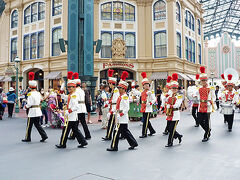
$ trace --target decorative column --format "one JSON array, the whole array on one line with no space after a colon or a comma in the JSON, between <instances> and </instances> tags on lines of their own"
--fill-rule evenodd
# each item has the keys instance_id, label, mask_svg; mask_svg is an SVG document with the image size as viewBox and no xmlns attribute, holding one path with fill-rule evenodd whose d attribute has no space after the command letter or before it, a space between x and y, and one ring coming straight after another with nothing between
<instances>
[{"instance_id":1,"label":"decorative column","mask_svg":"<svg viewBox=\"0 0 240 180\"><path fill-rule=\"evenodd\" d=\"M44 80L44 91L47 92L49 88L49 80ZM42 77L46 77L49 73L49 71L45 69L42 71L44 72L44 76Z\"/></svg>"},{"instance_id":2,"label":"decorative column","mask_svg":"<svg viewBox=\"0 0 240 180\"><path fill-rule=\"evenodd\" d=\"M144 34L146 38L144 39L146 40L144 45L145 47L145 58L152 59L153 46L152 43L153 35L152 26L153 22L152 13L153 13L152 8L152 1L148 1L150 2L146 2L146 4L144 8L145 10L145 22L142 21L143 17L141 13L139 11L138 14L138 24L139 22L144 26L139 26L138 32L138 38L139 36L138 40L139 41L139 39L143 39L144 38L140 37L142 35L139 31L142 29L140 28L144 29L144 27L146 28L145 33L146 34ZM142 51L138 51L139 54ZM139 43L137 44L140 45ZM144 53L143 51L142 53Z\"/></svg>"},{"instance_id":3,"label":"decorative column","mask_svg":"<svg viewBox=\"0 0 240 180\"><path fill-rule=\"evenodd\" d=\"M51 56L51 50L50 52L51 46L51 20L52 16L51 11L51 0L46 0L45 3L45 22L44 37L45 35L44 42L44 57L48 57L47 58Z\"/></svg>"},{"instance_id":4,"label":"decorative column","mask_svg":"<svg viewBox=\"0 0 240 180\"><path fill-rule=\"evenodd\" d=\"M168 47L168 57L177 57L176 39L176 0L167 0L167 20L168 24L167 35L168 39L167 43Z\"/></svg>"}]
</instances>

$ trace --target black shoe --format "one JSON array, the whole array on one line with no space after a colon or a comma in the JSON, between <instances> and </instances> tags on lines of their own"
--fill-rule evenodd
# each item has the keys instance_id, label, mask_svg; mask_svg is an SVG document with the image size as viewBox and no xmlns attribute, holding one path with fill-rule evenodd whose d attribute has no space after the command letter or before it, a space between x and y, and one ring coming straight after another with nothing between
<instances>
[{"instance_id":1,"label":"black shoe","mask_svg":"<svg viewBox=\"0 0 240 180\"><path fill-rule=\"evenodd\" d=\"M85 140L90 140L92 138L90 137L85 137Z\"/></svg>"},{"instance_id":2,"label":"black shoe","mask_svg":"<svg viewBox=\"0 0 240 180\"><path fill-rule=\"evenodd\" d=\"M143 136L139 136L139 138L146 138L148 136L146 135L141 135Z\"/></svg>"},{"instance_id":3,"label":"black shoe","mask_svg":"<svg viewBox=\"0 0 240 180\"><path fill-rule=\"evenodd\" d=\"M87 145L89 144L86 142L82 143L80 143L82 144L77 147L79 148L83 148Z\"/></svg>"},{"instance_id":4,"label":"black shoe","mask_svg":"<svg viewBox=\"0 0 240 180\"><path fill-rule=\"evenodd\" d=\"M118 151L118 149L111 148L107 148L107 151Z\"/></svg>"},{"instance_id":5,"label":"black shoe","mask_svg":"<svg viewBox=\"0 0 240 180\"><path fill-rule=\"evenodd\" d=\"M31 140L23 139L22 138L22 142L31 142Z\"/></svg>"},{"instance_id":6,"label":"black shoe","mask_svg":"<svg viewBox=\"0 0 240 180\"><path fill-rule=\"evenodd\" d=\"M228 122L224 120L225 125L226 123Z\"/></svg>"},{"instance_id":7,"label":"black shoe","mask_svg":"<svg viewBox=\"0 0 240 180\"><path fill-rule=\"evenodd\" d=\"M98 122L102 122L103 121L99 119Z\"/></svg>"},{"instance_id":8,"label":"black shoe","mask_svg":"<svg viewBox=\"0 0 240 180\"><path fill-rule=\"evenodd\" d=\"M182 139L183 135L181 135L177 138L179 139L179 145L182 141Z\"/></svg>"},{"instance_id":9,"label":"black shoe","mask_svg":"<svg viewBox=\"0 0 240 180\"><path fill-rule=\"evenodd\" d=\"M133 149L139 145L134 145L136 146L131 146L127 149L130 150L135 150Z\"/></svg>"},{"instance_id":10,"label":"black shoe","mask_svg":"<svg viewBox=\"0 0 240 180\"><path fill-rule=\"evenodd\" d=\"M48 137L44 137L44 139L43 137L41 141L40 139L40 142L44 142L47 138L48 140Z\"/></svg>"},{"instance_id":11,"label":"black shoe","mask_svg":"<svg viewBox=\"0 0 240 180\"><path fill-rule=\"evenodd\" d=\"M149 136L152 136L157 133L155 132L151 133L150 132Z\"/></svg>"},{"instance_id":12,"label":"black shoe","mask_svg":"<svg viewBox=\"0 0 240 180\"><path fill-rule=\"evenodd\" d=\"M111 141L111 138L103 137L102 136L102 140L105 141Z\"/></svg>"},{"instance_id":13,"label":"black shoe","mask_svg":"<svg viewBox=\"0 0 240 180\"><path fill-rule=\"evenodd\" d=\"M66 148L66 145L55 145L57 148L61 149Z\"/></svg>"},{"instance_id":14,"label":"black shoe","mask_svg":"<svg viewBox=\"0 0 240 180\"><path fill-rule=\"evenodd\" d=\"M228 129L228 132L232 132L232 129Z\"/></svg>"},{"instance_id":15,"label":"black shoe","mask_svg":"<svg viewBox=\"0 0 240 180\"><path fill-rule=\"evenodd\" d=\"M75 137L68 137L68 140L75 140Z\"/></svg>"},{"instance_id":16,"label":"black shoe","mask_svg":"<svg viewBox=\"0 0 240 180\"><path fill-rule=\"evenodd\" d=\"M208 140L208 138L205 138L201 141L203 142L207 142Z\"/></svg>"},{"instance_id":17,"label":"black shoe","mask_svg":"<svg viewBox=\"0 0 240 180\"><path fill-rule=\"evenodd\" d=\"M163 132L163 135L168 135L168 132Z\"/></svg>"},{"instance_id":18,"label":"black shoe","mask_svg":"<svg viewBox=\"0 0 240 180\"><path fill-rule=\"evenodd\" d=\"M199 124L196 124L195 127L199 127Z\"/></svg>"},{"instance_id":19,"label":"black shoe","mask_svg":"<svg viewBox=\"0 0 240 180\"><path fill-rule=\"evenodd\" d=\"M172 147L173 145L173 143L169 143L171 144L168 144L164 147Z\"/></svg>"}]
</instances>

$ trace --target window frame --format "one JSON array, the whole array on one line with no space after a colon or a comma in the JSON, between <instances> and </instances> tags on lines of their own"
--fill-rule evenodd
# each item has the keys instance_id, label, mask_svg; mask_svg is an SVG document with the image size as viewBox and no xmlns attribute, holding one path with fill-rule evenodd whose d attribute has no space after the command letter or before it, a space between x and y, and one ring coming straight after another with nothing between
<instances>
[{"instance_id":1,"label":"window frame","mask_svg":"<svg viewBox=\"0 0 240 180\"><path fill-rule=\"evenodd\" d=\"M187 60L189 60L188 51L188 37L185 37L185 44L186 48L185 46L185 52L186 54L185 55Z\"/></svg>"},{"instance_id":2,"label":"window frame","mask_svg":"<svg viewBox=\"0 0 240 180\"><path fill-rule=\"evenodd\" d=\"M133 22L135 22L136 18L136 11L135 8L136 9L134 5L130 4L131 3L124 2L124 21ZM134 13L126 13L125 5L128 5L130 8L132 6L134 8ZM134 20L126 20L126 14L130 15L134 15Z\"/></svg>"},{"instance_id":3,"label":"window frame","mask_svg":"<svg viewBox=\"0 0 240 180\"><path fill-rule=\"evenodd\" d=\"M43 58L44 56L44 31L39 31L37 34L37 59ZM39 42L39 37L42 32L43 34L43 44L41 45L39 44L40 40ZM39 55L39 50L41 46L43 49L43 55L41 58Z\"/></svg>"},{"instance_id":4,"label":"window frame","mask_svg":"<svg viewBox=\"0 0 240 180\"><path fill-rule=\"evenodd\" d=\"M28 7L24 9L24 25L32 23L31 22L31 5L28 6ZM29 15L26 15L26 12L29 8L30 10ZM30 18L30 22L27 23L26 20L28 18Z\"/></svg>"},{"instance_id":5,"label":"window frame","mask_svg":"<svg viewBox=\"0 0 240 180\"><path fill-rule=\"evenodd\" d=\"M201 23L199 18L198 21L198 35L201 35Z\"/></svg>"},{"instance_id":6,"label":"window frame","mask_svg":"<svg viewBox=\"0 0 240 180\"><path fill-rule=\"evenodd\" d=\"M192 62L195 63L196 61L195 55L196 56L195 52L196 52L195 42L196 41L192 40Z\"/></svg>"},{"instance_id":7,"label":"window frame","mask_svg":"<svg viewBox=\"0 0 240 180\"><path fill-rule=\"evenodd\" d=\"M179 2L176 2L176 20L179 22L181 22L181 8ZM178 12L179 9L179 14Z\"/></svg>"},{"instance_id":8,"label":"window frame","mask_svg":"<svg viewBox=\"0 0 240 180\"><path fill-rule=\"evenodd\" d=\"M128 59L135 59L136 57L136 33L134 32L125 32L124 40L126 43L126 36L129 34L134 35L134 46L128 46L130 47L134 47L134 57L127 57L127 53L125 54L125 58ZM128 47L126 44L126 49Z\"/></svg>"},{"instance_id":9,"label":"window frame","mask_svg":"<svg viewBox=\"0 0 240 180\"><path fill-rule=\"evenodd\" d=\"M168 49L167 48L167 43L168 45L167 38L167 31L165 30L161 30L159 31L155 31L154 34L154 58L166 58L167 56ZM165 33L166 35L166 56L157 57L156 54L156 38L155 37L157 36L155 35L159 33Z\"/></svg>"},{"instance_id":10,"label":"window frame","mask_svg":"<svg viewBox=\"0 0 240 180\"><path fill-rule=\"evenodd\" d=\"M29 60L32 60L37 59L37 49L38 39L37 32L33 32L35 33L31 33L30 36L30 55ZM32 56L32 48L33 50L32 41L32 36L35 35L36 37L36 42L37 40L36 45L35 49L36 47L36 56L34 59Z\"/></svg>"},{"instance_id":11,"label":"window frame","mask_svg":"<svg viewBox=\"0 0 240 180\"><path fill-rule=\"evenodd\" d=\"M180 46L179 48L177 43L177 51L178 52L178 47L180 51L179 57L178 54L177 52L177 54L177 55L180 59L182 56L182 51L181 53L182 49L182 45L181 42L182 44L181 40L182 42L181 37L181 33L177 32L177 34L176 32L177 36L179 36L180 40ZM178 38L178 37L177 37L177 38Z\"/></svg>"},{"instance_id":12,"label":"window frame","mask_svg":"<svg viewBox=\"0 0 240 180\"><path fill-rule=\"evenodd\" d=\"M13 51L13 41L17 40L16 41L16 45L18 42L17 43L18 39L17 37L13 37L15 38L11 38L11 45L10 58L10 62L14 62L13 55L13 53L16 54L15 58L17 55L17 50L19 49L15 48L17 49Z\"/></svg>"},{"instance_id":13,"label":"window frame","mask_svg":"<svg viewBox=\"0 0 240 180\"><path fill-rule=\"evenodd\" d=\"M11 13L11 29L17 28L18 27L18 10L16 9L12 11L12 13ZM14 26L14 23L16 22L16 26ZM16 13L16 14L13 14ZM13 19L16 18L16 19ZM13 26L14 26L14 27Z\"/></svg>"},{"instance_id":14,"label":"window frame","mask_svg":"<svg viewBox=\"0 0 240 180\"><path fill-rule=\"evenodd\" d=\"M52 28L52 34L51 32L52 37L51 40L52 38L51 45L51 49L52 47L51 52L51 56L55 57L56 56L60 56L61 55L61 51L59 55L53 55L53 45L56 43L53 43L53 37L54 39L53 33L55 30L60 29L62 31L62 26L59 26L57 27ZM62 33L63 32L61 32L61 33ZM58 41L58 43L59 43L59 42Z\"/></svg>"},{"instance_id":15,"label":"window frame","mask_svg":"<svg viewBox=\"0 0 240 180\"><path fill-rule=\"evenodd\" d=\"M57 16L62 14L63 0L62 0L62 4L57 6L54 5L54 3L55 5L54 0L52 0L52 16ZM60 9L61 7L61 13L57 14L55 14L55 9L59 9L58 8Z\"/></svg>"},{"instance_id":16,"label":"window frame","mask_svg":"<svg viewBox=\"0 0 240 180\"><path fill-rule=\"evenodd\" d=\"M25 36L24 34L23 41L23 60L29 60L30 59L30 34L26 34ZM27 47L25 47L25 38L28 37L29 39L28 38L29 44L29 46ZM28 49L29 50L28 57L29 58L25 58L26 55L25 50Z\"/></svg>"},{"instance_id":17,"label":"window frame","mask_svg":"<svg viewBox=\"0 0 240 180\"><path fill-rule=\"evenodd\" d=\"M153 20L156 21L163 21L167 19L167 5L165 1L163 0L157 0L153 5L153 10L152 8L153 14ZM155 7L157 3L159 3L162 2L165 4L165 12L164 10L165 14L165 18L160 19L156 19L156 13L160 13L164 11L160 11L156 12L155 9Z\"/></svg>"},{"instance_id":18,"label":"window frame","mask_svg":"<svg viewBox=\"0 0 240 180\"><path fill-rule=\"evenodd\" d=\"M31 7L31 12L30 15L31 13L31 17L30 20L31 18L31 23L39 21L38 20L38 2L35 2L30 5ZM34 6L36 3L36 6L37 12L33 14L32 11L33 4ZM36 15L37 16L37 20L35 21L33 21L33 16Z\"/></svg>"},{"instance_id":19,"label":"window frame","mask_svg":"<svg viewBox=\"0 0 240 180\"><path fill-rule=\"evenodd\" d=\"M112 2L104 2L106 3L102 3L100 6L101 20L113 20L113 6ZM102 6L107 4L110 4L111 6L111 12L103 12L102 10ZM110 14L111 18L109 19L103 19L102 13L103 15L103 13L107 13Z\"/></svg>"},{"instance_id":20,"label":"window frame","mask_svg":"<svg viewBox=\"0 0 240 180\"><path fill-rule=\"evenodd\" d=\"M192 41L189 37L189 39L188 42L189 40L188 45L188 51L190 58L189 56L189 61L192 62Z\"/></svg>"},{"instance_id":21,"label":"window frame","mask_svg":"<svg viewBox=\"0 0 240 180\"><path fill-rule=\"evenodd\" d=\"M45 19L45 9L46 5L45 7L46 4L43 2L38 2L38 21ZM44 4L44 10L42 11L40 11L40 4ZM40 19L40 14L43 13L44 14L44 18L42 19Z\"/></svg>"},{"instance_id":22,"label":"window frame","mask_svg":"<svg viewBox=\"0 0 240 180\"><path fill-rule=\"evenodd\" d=\"M111 31L101 31L101 38L102 40L102 35L106 33L111 35L111 43L110 47L112 47L113 36L113 32ZM112 51L111 49L111 53L110 57L103 57L102 52L101 50L101 55L100 55L102 59L105 59L112 58ZM102 46L103 46L103 45L102 44Z\"/></svg>"},{"instance_id":23,"label":"window frame","mask_svg":"<svg viewBox=\"0 0 240 180\"><path fill-rule=\"evenodd\" d=\"M199 64L202 64L202 54L201 49L202 51L201 46L201 44L198 44L198 52Z\"/></svg>"}]
</instances>

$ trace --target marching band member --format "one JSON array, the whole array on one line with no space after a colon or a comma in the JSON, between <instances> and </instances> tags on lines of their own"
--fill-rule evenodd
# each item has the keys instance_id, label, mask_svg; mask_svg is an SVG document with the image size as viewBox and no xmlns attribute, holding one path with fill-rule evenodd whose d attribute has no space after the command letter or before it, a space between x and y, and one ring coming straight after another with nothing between
<instances>
[{"instance_id":1,"label":"marching band member","mask_svg":"<svg viewBox=\"0 0 240 180\"><path fill-rule=\"evenodd\" d=\"M238 96L239 96L237 92L233 89L234 85L234 83L232 81L232 76L230 73L228 76L227 89L221 93L221 97L219 99L221 100L222 104L225 104L232 105L232 111L230 112L224 112L223 110L224 118L224 122L227 122L228 124L228 131L231 132L232 130L233 123L234 117L234 112L235 106L238 102ZM224 108L223 106L222 108Z\"/></svg>"},{"instance_id":2,"label":"marching band member","mask_svg":"<svg viewBox=\"0 0 240 180\"><path fill-rule=\"evenodd\" d=\"M172 78L173 77L169 76L167 78L167 83L165 87L166 87L166 92L163 93L161 99L162 97L162 103L160 109L160 111L164 108L165 113L166 111L167 102L166 101L169 96L170 95L172 94L171 89L171 82ZM163 133L163 135L168 135L168 131L169 121L167 121L167 124L165 129Z\"/></svg>"},{"instance_id":3,"label":"marching band member","mask_svg":"<svg viewBox=\"0 0 240 180\"><path fill-rule=\"evenodd\" d=\"M33 124L36 128L41 136L42 140L41 138L40 142L44 142L48 137L46 133L41 126L39 120L40 122L40 117L42 116L42 112L40 106L40 105L42 98L41 94L36 90L37 86L37 82L34 79L34 75L36 75L32 72L29 72L29 87L31 88L31 92L28 93L27 106L26 104L25 108L29 109L28 114L28 118L26 134L25 139L22 140L22 142L30 142L31 140L31 132Z\"/></svg>"},{"instance_id":4,"label":"marching band member","mask_svg":"<svg viewBox=\"0 0 240 180\"><path fill-rule=\"evenodd\" d=\"M85 102L85 93L83 89L82 91L81 84L81 80L79 79L79 75L76 71L75 73L73 73L74 80L76 83L76 93L78 96L78 106L77 115L79 123L81 123L85 134L85 138L86 140L90 140L91 139L91 135L86 122L85 115L87 112ZM72 131L71 135L69 139L75 139L73 131Z\"/></svg>"},{"instance_id":5,"label":"marching band member","mask_svg":"<svg viewBox=\"0 0 240 180\"><path fill-rule=\"evenodd\" d=\"M182 139L182 135L179 134L176 130L177 125L180 119L180 112L179 110L182 103L183 97L177 93L179 85L177 81L178 79L178 75L177 73L173 73L172 76L171 89L172 93L171 95L167 97L166 102L167 106L165 107L167 108L166 112L168 124L168 133L169 131L168 144L164 147L169 147L173 146L173 140L177 138L179 139L179 143L181 143Z\"/></svg>"},{"instance_id":6,"label":"marching band member","mask_svg":"<svg viewBox=\"0 0 240 180\"><path fill-rule=\"evenodd\" d=\"M120 95L119 92L118 88L116 86L117 82L117 78L113 77L114 70L109 69L108 72L108 82L110 87L112 91L110 97L111 97L109 101L108 102L109 107L109 111L108 115L109 119L108 123L106 136L101 138L105 141L107 141L112 139L113 130L115 122L116 114L114 113L116 110L116 103L119 96Z\"/></svg>"},{"instance_id":7,"label":"marching band member","mask_svg":"<svg viewBox=\"0 0 240 180\"><path fill-rule=\"evenodd\" d=\"M118 86L120 94L120 95L117 100L115 112L116 118L116 124L114 132L113 139L111 144L111 148L108 148L107 151L118 151L118 146L120 133L124 138L126 138L129 144L130 145L129 150L133 150L134 148L138 146L138 144L137 142L131 133L128 128L128 123L129 119L128 115L129 107L129 98L126 93L127 87L128 87L128 83L125 81L128 75L129 74L125 71L124 71L121 77L121 81L120 81Z\"/></svg>"},{"instance_id":8,"label":"marching band member","mask_svg":"<svg viewBox=\"0 0 240 180\"><path fill-rule=\"evenodd\" d=\"M74 80L72 80L73 72L69 71L71 72L68 72L68 79L67 86L69 94L67 95L62 94L62 98L67 102L67 106L65 112L65 118L66 126L64 126L61 137L59 145L56 145L57 148L66 148L67 137L68 137L70 130L72 130L80 145L79 144L78 148L82 148L88 144L85 139L84 137L78 128L78 124L79 124L78 120L79 102L78 104L79 98L79 96L77 92L76 91L76 81Z\"/></svg>"},{"instance_id":9,"label":"marching band member","mask_svg":"<svg viewBox=\"0 0 240 180\"><path fill-rule=\"evenodd\" d=\"M205 72L205 67L200 67L200 73L201 71L200 78L200 79L202 87L201 87L196 91L196 95L195 96L200 102L198 110L198 121L201 126L205 132L202 142L204 142L208 141L210 136L211 136L210 117L211 112L215 111L214 110L214 103L216 99L214 88L210 87L210 88L208 87L207 80L208 80L207 75Z\"/></svg>"},{"instance_id":10,"label":"marching band member","mask_svg":"<svg viewBox=\"0 0 240 180\"><path fill-rule=\"evenodd\" d=\"M109 95L110 97L109 92L109 85L104 85L104 90L102 92L102 96L101 94L104 103L102 107L102 113L103 111L102 120L102 129L106 129L108 125L108 118L109 118L107 114L109 113Z\"/></svg>"},{"instance_id":11,"label":"marching band member","mask_svg":"<svg viewBox=\"0 0 240 180\"><path fill-rule=\"evenodd\" d=\"M149 128L150 132L150 136L154 135L156 132L152 126L150 120L151 113L153 112L152 109L152 105L156 102L156 98L153 92L150 91L150 83L148 79L147 78L146 72L142 72L141 74L143 78L142 83L144 90L141 94L141 108L140 112L143 113L143 117L142 136L141 134L140 138L146 138L147 136L147 131Z\"/></svg>"},{"instance_id":12,"label":"marching band member","mask_svg":"<svg viewBox=\"0 0 240 180\"><path fill-rule=\"evenodd\" d=\"M129 94L129 98L130 102L134 102L138 104L140 100L141 93L138 89L137 91L136 85L138 88L140 86L137 86L134 81L133 81L131 85L132 87L132 88Z\"/></svg>"},{"instance_id":13,"label":"marching band member","mask_svg":"<svg viewBox=\"0 0 240 180\"><path fill-rule=\"evenodd\" d=\"M197 118L198 112L199 101L195 98L193 97L192 113L192 115L194 119L196 124L195 123L195 127L199 127L199 123ZM199 80L200 75L198 73L196 76L195 86L193 88L193 94L190 96L195 96L193 95L197 93L196 92L199 88L199 84L200 78Z\"/></svg>"}]
</instances>

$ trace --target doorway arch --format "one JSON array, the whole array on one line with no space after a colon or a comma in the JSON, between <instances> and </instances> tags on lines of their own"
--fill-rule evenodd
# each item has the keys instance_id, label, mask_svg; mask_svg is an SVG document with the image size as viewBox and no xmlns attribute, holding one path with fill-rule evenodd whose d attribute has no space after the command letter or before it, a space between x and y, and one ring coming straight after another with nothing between
<instances>
[{"instance_id":1,"label":"doorway arch","mask_svg":"<svg viewBox=\"0 0 240 180\"><path fill-rule=\"evenodd\" d=\"M35 78L33 79L37 81L37 89L40 90L42 88L44 88L44 73L42 69L36 68L32 68L27 70L23 73L23 77L25 81L22 83L24 83L23 86L26 87L28 86L29 78L28 74L30 73L28 72L34 72L35 74Z\"/></svg>"}]
</instances>

